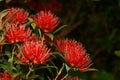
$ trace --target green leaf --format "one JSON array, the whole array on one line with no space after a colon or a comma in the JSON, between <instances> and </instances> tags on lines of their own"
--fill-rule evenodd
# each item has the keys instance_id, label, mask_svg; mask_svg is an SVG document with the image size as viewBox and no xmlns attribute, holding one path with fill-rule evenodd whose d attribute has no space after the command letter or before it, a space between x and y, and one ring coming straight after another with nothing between
<instances>
[{"instance_id":1,"label":"green leaf","mask_svg":"<svg viewBox=\"0 0 120 80\"><path fill-rule=\"evenodd\" d=\"M29 80L34 79L39 77L41 75L31 75L29 78ZM40 78L40 80L41 80L41 79ZM44 80L44 79L43 78L43 80Z\"/></svg>"},{"instance_id":2,"label":"green leaf","mask_svg":"<svg viewBox=\"0 0 120 80\"><path fill-rule=\"evenodd\" d=\"M13 73L13 76L14 78L21 74L21 72L17 72L19 73Z\"/></svg>"},{"instance_id":3,"label":"green leaf","mask_svg":"<svg viewBox=\"0 0 120 80\"><path fill-rule=\"evenodd\" d=\"M32 28L35 29L36 28L36 24L35 23L31 23Z\"/></svg>"},{"instance_id":4,"label":"green leaf","mask_svg":"<svg viewBox=\"0 0 120 80\"><path fill-rule=\"evenodd\" d=\"M59 31L68 25L64 25L60 27L53 32L53 34L57 33Z\"/></svg>"},{"instance_id":5,"label":"green leaf","mask_svg":"<svg viewBox=\"0 0 120 80\"><path fill-rule=\"evenodd\" d=\"M57 54L60 58L61 59L65 60L64 56L59 52L52 52L51 55L56 58L56 56Z\"/></svg>"},{"instance_id":6,"label":"green leaf","mask_svg":"<svg viewBox=\"0 0 120 80\"><path fill-rule=\"evenodd\" d=\"M54 72L53 74L52 68L47 68L47 69L50 73L53 78L54 76ZM55 69L57 70L57 67L55 65L56 68Z\"/></svg>"},{"instance_id":7,"label":"green leaf","mask_svg":"<svg viewBox=\"0 0 120 80\"><path fill-rule=\"evenodd\" d=\"M19 10L17 10L17 11L10 15L3 23L4 24L6 24L15 14L19 12Z\"/></svg>"},{"instance_id":8,"label":"green leaf","mask_svg":"<svg viewBox=\"0 0 120 80\"><path fill-rule=\"evenodd\" d=\"M2 18L6 16L8 12L6 11L8 10L2 10L4 11L0 12L0 20L2 20Z\"/></svg>"},{"instance_id":9,"label":"green leaf","mask_svg":"<svg viewBox=\"0 0 120 80\"><path fill-rule=\"evenodd\" d=\"M67 71L67 73L70 69L70 68L65 62L65 67Z\"/></svg>"},{"instance_id":10,"label":"green leaf","mask_svg":"<svg viewBox=\"0 0 120 80\"><path fill-rule=\"evenodd\" d=\"M33 24L33 19L32 18L28 18L28 22L24 24L27 26L31 24L32 22Z\"/></svg>"},{"instance_id":11,"label":"green leaf","mask_svg":"<svg viewBox=\"0 0 120 80\"><path fill-rule=\"evenodd\" d=\"M42 37L42 33L40 29L38 29L39 34L40 38Z\"/></svg>"},{"instance_id":12,"label":"green leaf","mask_svg":"<svg viewBox=\"0 0 120 80\"><path fill-rule=\"evenodd\" d=\"M120 50L118 50L114 52L116 56L120 57Z\"/></svg>"},{"instance_id":13,"label":"green leaf","mask_svg":"<svg viewBox=\"0 0 120 80\"><path fill-rule=\"evenodd\" d=\"M4 64L0 64L0 68L5 69L3 70L11 71L12 70L11 65L8 61L5 60L3 63Z\"/></svg>"},{"instance_id":14,"label":"green leaf","mask_svg":"<svg viewBox=\"0 0 120 80\"><path fill-rule=\"evenodd\" d=\"M9 58L11 58L11 54L13 54L8 51L5 51L5 55Z\"/></svg>"},{"instance_id":15,"label":"green leaf","mask_svg":"<svg viewBox=\"0 0 120 80\"><path fill-rule=\"evenodd\" d=\"M48 35L46 32L46 34L53 42L54 36L54 35L50 33Z\"/></svg>"},{"instance_id":16,"label":"green leaf","mask_svg":"<svg viewBox=\"0 0 120 80\"><path fill-rule=\"evenodd\" d=\"M33 22L33 19L32 18L28 18L29 22Z\"/></svg>"}]
</instances>

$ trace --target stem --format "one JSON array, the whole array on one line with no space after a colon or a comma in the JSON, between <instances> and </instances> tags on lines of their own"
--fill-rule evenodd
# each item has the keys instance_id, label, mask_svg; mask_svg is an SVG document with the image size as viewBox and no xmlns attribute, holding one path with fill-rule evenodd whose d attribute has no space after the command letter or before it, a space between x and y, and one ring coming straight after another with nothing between
<instances>
[{"instance_id":1,"label":"stem","mask_svg":"<svg viewBox=\"0 0 120 80\"><path fill-rule=\"evenodd\" d=\"M15 44L12 51L12 55L10 60L11 64L11 67L13 65L14 57L14 53L16 52L14 52L16 47Z\"/></svg>"},{"instance_id":2,"label":"stem","mask_svg":"<svg viewBox=\"0 0 120 80\"><path fill-rule=\"evenodd\" d=\"M42 34L40 29L38 29L39 35L41 39Z\"/></svg>"},{"instance_id":3,"label":"stem","mask_svg":"<svg viewBox=\"0 0 120 80\"><path fill-rule=\"evenodd\" d=\"M67 72L67 74L60 80L63 80L67 78L69 74L72 69L71 67Z\"/></svg>"},{"instance_id":4,"label":"stem","mask_svg":"<svg viewBox=\"0 0 120 80\"><path fill-rule=\"evenodd\" d=\"M28 18L28 22L25 24L26 26L30 25L33 21L33 19L32 18Z\"/></svg>"},{"instance_id":5,"label":"stem","mask_svg":"<svg viewBox=\"0 0 120 80\"><path fill-rule=\"evenodd\" d=\"M58 78L64 68L64 62L63 64L57 75L54 80L59 80L56 78Z\"/></svg>"},{"instance_id":6,"label":"stem","mask_svg":"<svg viewBox=\"0 0 120 80\"><path fill-rule=\"evenodd\" d=\"M26 23L25 26L27 26L31 24L33 22L30 21Z\"/></svg>"},{"instance_id":7,"label":"stem","mask_svg":"<svg viewBox=\"0 0 120 80\"><path fill-rule=\"evenodd\" d=\"M61 79L62 80L63 80L67 78L68 74L68 73Z\"/></svg>"},{"instance_id":8,"label":"stem","mask_svg":"<svg viewBox=\"0 0 120 80\"><path fill-rule=\"evenodd\" d=\"M26 75L26 79L28 79L28 77L33 70L33 66L32 63L29 67L29 71Z\"/></svg>"}]
</instances>

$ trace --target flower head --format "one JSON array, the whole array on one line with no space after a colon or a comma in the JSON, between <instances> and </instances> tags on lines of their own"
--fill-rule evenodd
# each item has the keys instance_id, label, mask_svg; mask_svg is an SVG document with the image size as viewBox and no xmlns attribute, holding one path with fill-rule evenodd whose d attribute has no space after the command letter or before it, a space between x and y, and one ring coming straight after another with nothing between
<instances>
[{"instance_id":1,"label":"flower head","mask_svg":"<svg viewBox=\"0 0 120 80\"><path fill-rule=\"evenodd\" d=\"M22 47L22 56L20 56L22 57L18 56L23 63L29 63L30 61L34 63L35 64L40 64L45 62L49 60L50 58L50 50L48 49L46 45L45 45L40 41L34 41L36 42L30 41L32 42L28 41L30 42L25 42Z\"/></svg>"},{"instance_id":2,"label":"flower head","mask_svg":"<svg viewBox=\"0 0 120 80\"><path fill-rule=\"evenodd\" d=\"M19 80L19 78L18 77L14 78L13 77L11 74L6 71L5 70L3 76L1 73L0 76L0 80Z\"/></svg>"},{"instance_id":3,"label":"flower head","mask_svg":"<svg viewBox=\"0 0 120 80\"><path fill-rule=\"evenodd\" d=\"M9 19L8 22L11 23L16 23L20 24L21 23L25 23L27 18L28 18L29 13L24 11L23 9L19 8L10 8L8 11L8 13L5 18L5 19Z\"/></svg>"},{"instance_id":4,"label":"flower head","mask_svg":"<svg viewBox=\"0 0 120 80\"><path fill-rule=\"evenodd\" d=\"M5 27L7 28L5 37L7 41L7 42L11 43L22 42L26 41L30 36L31 34L31 30L30 29L25 27L25 25L11 24L10 26L10 24Z\"/></svg>"},{"instance_id":5,"label":"flower head","mask_svg":"<svg viewBox=\"0 0 120 80\"><path fill-rule=\"evenodd\" d=\"M58 26L59 22L59 18L54 15L49 11L48 12L46 11L41 11L41 12L34 16L34 22L36 23L37 27L42 29L44 32L49 32L47 33L51 32Z\"/></svg>"},{"instance_id":6,"label":"flower head","mask_svg":"<svg viewBox=\"0 0 120 80\"><path fill-rule=\"evenodd\" d=\"M91 61L89 55L87 54L86 53L81 43L76 42L78 41L71 40L65 39L67 40L57 40L57 45L59 49L62 53L68 63L73 67L78 67L81 72L86 72L88 67L90 67L91 63Z\"/></svg>"}]
</instances>

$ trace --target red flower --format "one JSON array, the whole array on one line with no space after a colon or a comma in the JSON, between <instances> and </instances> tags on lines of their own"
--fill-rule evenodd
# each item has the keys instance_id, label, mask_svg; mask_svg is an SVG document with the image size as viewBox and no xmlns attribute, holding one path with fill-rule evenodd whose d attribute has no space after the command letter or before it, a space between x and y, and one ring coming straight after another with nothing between
<instances>
[{"instance_id":1,"label":"red flower","mask_svg":"<svg viewBox=\"0 0 120 80\"><path fill-rule=\"evenodd\" d=\"M32 34L28 39L27 41L38 41L38 37L34 34Z\"/></svg>"},{"instance_id":2,"label":"red flower","mask_svg":"<svg viewBox=\"0 0 120 80\"><path fill-rule=\"evenodd\" d=\"M59 18L54 15L49 11L48 12L44 11L46 12L42 11L35 16L34 17L34 22L36 23L37 27L42 29L44 32L49 32L47 33L51 32L58 26L59 22Z\"/></svg>"},{"instance_id":3,"label":"red flower","mask_svg":"<svg viewBox=\"0 0 120 80\"><path fill-rule=\"evenodd\" d=\"M25 25L12 24L11 26L10 24L6 26L8 27L5 28L7 28L5 37L8 42L10 43L23 42L25 41L30 37L31 31L29 28L25 28Z\"/></svg>"},{"instance_id":4,"label":"red flower","mask_svg":"<svg viewBox=\"0 0 120 80\"><path fill-rule=\"evenodd\" d=\"M36 42L30 41L32 42L28 41L30 42L25 42L22 47L22 54L23 52L22 56L18 55L20 56L16 56L24 63L29 63L31 61L35 64L40 64L45 62L49 60L50 56L50 50L46 47L47 46L42 43L43 42L37 41Z\"/></svg>"},{"instance_id":5,"label":"red flower","mask_svg":"<svg viewBox=\"0 0 120 80\"><path fill-rule=\"evenodd\" d=\"M13 77L13 76L6 71L5 70L3 76L1 73L0 76L0 80L19 80L19 78L18 77L14 78Z\"/></svg>"},{"instance_id":6,"label":"red flower","mask_svg":"<svg viewBox=\"0 0 120 80\"><path fill-rule=\"evenodd\" d=\"M89 55L85 53L85 51L81 43L79 43L73 40L69 40L65 39L67 40L57 40L57 45L59 49L62 53L68 63L73 67L78 67L81 72L86 72L88 68L89 66L90 68L91 62Z\"/></svg>"},{"instance_id":7,"label":"red flower","mask_svg":"<svg viewBox=\"0 0 120 80\"><path fill-rule=\"evenodd\" d=\"M9 19L8 21L9 23L18 23L19 25L20 23L25 23L27 18L28 18L29 13L24 11L23 9L20 8L12 8L8 10L8 14L6 16L5 19ZM10 18L10 19L9 19Z\"/></svg>"}]
</instances>

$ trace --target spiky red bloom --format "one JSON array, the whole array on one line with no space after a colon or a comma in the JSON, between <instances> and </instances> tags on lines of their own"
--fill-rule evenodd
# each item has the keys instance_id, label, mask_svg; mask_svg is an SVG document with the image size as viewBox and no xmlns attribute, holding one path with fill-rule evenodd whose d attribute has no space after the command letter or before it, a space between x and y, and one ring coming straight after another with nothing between
<instances>
[{"instance_id":1,"label":"spiky red bloom","mask_svg":"<svg viewBox=\"0 0 120 80\"><path fill-rule=\"evenodd\" d=\"M34 19L33 17L35 24L36 22L37 27L42 29L44 32L49 32L47 33L51 32L58 26L59 22L59 18L57 17L49 11L48 12L46 11L42 11L40 12L36 15L34 17Z\"/></svg>"},{"instance_id":2,"label":"spiky red bloom","mask_svg":"<svg viewBox=\"0 0 120 80\"><path fill-rule=\"evenodd\" d=\"M6 71L5 70L3 76L1 73L0 76L0 80L19 80L19 78L18 77L14 78L13 77L11 74Z\"/></svg>"},{"instance_id":3,"label":"spiky red bloom","mask_svg":"<svg viewBox=\"0 0 120 80\"><path fill-rule=\"evenodd\" d=\"M19 8L10 8L8 11L8 13L5 18L6 19L4 20L9 19L8 22L11 23L16 23L20 24L21 23L25 23L28 17L29 13L24 11L23 9Z\"/></svg>"},{"instance_id":4,"label":"spiky red bloom","mask_svg":"<svg viewBox=\"0 0 120 80\"><path fill-rule=\"evenodd\" d=\"M11 24L10 26L10 24L5 27L7 28L5 37L7 41L7 42L11 43L22 42L26 41L30 36L31 35L31 31L30 28L26 28L25 25Z\"/></svg>"},{"instance_id":5,"label":"spiky red bloom","mask_svg":"<svg viewBox=\"0 0 120 80\"><path fill-rule=\"evenodd\" d=\"M50 51L47 47L47 46L42 43L43 42L37 41L36 42L30 41L32 42L28 41L30 42L25 42L22 47L22 54L23 52L22 56L18 55L17 57L19 57L19 58L23 63L27 63L32 62L35 64L40 64L45 62L49 60L50 58Z\"/></svg>"},{"instance_id":6,"label":"spiky red bloom","mask_svg":"<svg viewBox=\"0 0 120 80\"><path fill-rule=\"evenodd\" d=\"M59 49L62 53L68 63L73 67L78 67L81 72L86 72L88 68L89 66L90 68L91 62L89 55L87 54L86 53L81 43L79 43L76 41L74 40L70 40L66 39L64 40L57 40L57 45Z\"/></svg>"}]
</instances>

